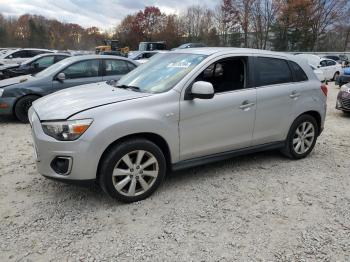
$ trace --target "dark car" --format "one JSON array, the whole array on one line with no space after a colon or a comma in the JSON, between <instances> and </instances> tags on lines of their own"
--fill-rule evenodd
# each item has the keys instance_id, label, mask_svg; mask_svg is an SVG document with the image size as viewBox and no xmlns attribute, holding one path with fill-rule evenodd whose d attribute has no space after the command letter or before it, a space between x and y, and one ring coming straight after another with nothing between
<instances>
[{"instance_id":1,"label":"dark car","mask_svg":"<svg viewBox=\"0 0 350 262\"><path fill-rule=\"evenodd\" d=\"M350 83L350 68L345 68L343 73L336 78L335 80L335 84L340 86L340 87L344 85L345 84Z\"/></svg>"},{"instance_id":2,"label":"dark car","mask_svg":"<svg viewBox=\"0 0 350 262\"><path fill-rule=\"evenodd\" d=\"M61 53L49 53L45 54L41 54L34 57L16 66L11 66L2 70L2 74L0 75L0 79L4 79L18 76L30 74L34 74L42 71L52 65L66 58L70 57L70 55L69 54Z\"/></svg>"},{"instance_id":3,"label":"dark car","mask_svg":"<svg viewBox=\"0 0 350 262\"><path fill-rule=\"evenodd\" d=\"M336 109L341 110L345 113L350 113L350 84L347 84L342 86L338 94L337 99L336 105Z\"/></svg>"},{"instance_id":4,"label":"dark car","mask_svg":"<svg viewBox=\"0 0 350 262\"><path fill-rule=\"evenodd\" d=\"M76 56L64 59L57 63L36 74L20 76L2 80L0 82L0 115L13 115L19 120L23 122L28 122L28 111L33 101L41 97L60 90L80 85L113 80L118 81L124 75L138 66L138 62L126 58L113 56L91 55L84 55L80 56Z\"/></svg>"}]
</instances>

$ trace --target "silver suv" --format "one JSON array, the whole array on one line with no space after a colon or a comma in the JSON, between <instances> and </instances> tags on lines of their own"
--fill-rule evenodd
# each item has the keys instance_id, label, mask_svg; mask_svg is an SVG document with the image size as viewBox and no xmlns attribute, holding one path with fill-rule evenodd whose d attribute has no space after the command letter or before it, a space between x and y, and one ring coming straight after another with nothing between
<instances>
[{"instance_id":1,"label":"silver suv","mask_svg":"<svg viewBox=\"0 0 350 262\"><path fill-rule=\"evenodd\" d=\"M324 126L326 107L327 88L321 84L308 65L296 57L285 54L257 50L228 48L202 48L182 50L156 55L150 61L124 76L118 83L100 83L77 87L50 95L35 101L29 112L37 159L38 171L46 177L69 182L77 181L96 180L107 194L122 201L131 202L144 199L154 192L164 178L167 171L180 169L228 158L242 154L265 150L278 149L292 159L299 159L307 156L312 150Z\"/></svg>"}]
</instances>

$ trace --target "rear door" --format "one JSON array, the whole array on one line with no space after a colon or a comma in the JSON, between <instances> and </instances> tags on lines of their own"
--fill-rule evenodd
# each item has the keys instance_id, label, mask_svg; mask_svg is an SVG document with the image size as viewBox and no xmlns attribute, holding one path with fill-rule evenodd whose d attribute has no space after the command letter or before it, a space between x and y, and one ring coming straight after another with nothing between
<instances>
[{"instance_id":1,"label":"rear door","mask_svg":"<svg viewBox=\"0 0 350 262\"><path fill-rule=\"evenodd\" d=\"M254 63L254 82L257 92L257 102L256 117L252 145L258 145L285 140L285 132L289 127L293 117L294 99L298 98L299 94L298 90L293 87L293 76L287 61L282 58L274 57L256 57Z\"/></svg>"},{"instance_id":2,"label":"rear door","mask_svg":"<svg viewBox=\"0 0 350 262\"><path fill-rule=\"evenodd\" d=\"M52 91L54 92L63 89L75 86L81 85L98 82L102 81L101 66L101 59L91 59L89 60L80 61L70 65L60 72L56 74L53 80L53 87ZM65 74L65 80L61 81L57 80L57 75L61 72Z\"/></svg>"},{"instance_id":3,"label":"rear door","mask_svg":"<svg viewBox=\"0 0 350 262\"><path fill-rule=\"evenodd\" d=\"M114 80L118 81L121 77L130 71L130 70L126 61L117 59L103 59L103 81Z\"/></svg>"}]
</instances>

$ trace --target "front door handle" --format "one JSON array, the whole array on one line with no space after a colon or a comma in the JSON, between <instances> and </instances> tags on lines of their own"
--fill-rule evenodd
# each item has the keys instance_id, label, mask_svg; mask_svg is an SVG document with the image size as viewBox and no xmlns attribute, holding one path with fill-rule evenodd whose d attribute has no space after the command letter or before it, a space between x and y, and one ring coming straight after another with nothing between
<instances>
[{"instance_id":1,"label":"front door handle","mask_svg":"<svg viewBox=\"0 0 350 262\"><path fill-rule=\"evenodd\" d=\"M300 96L300 92L299 94L298 92L294 90L295 91L292 91L291 95L290 93L290 98L294 99L295 98L299 97Z\"/></svg>"},{"instance_id":2,"label":"front door handle","mask_svg":"<svg viewBox=\"0 0 350 262\"><path fill-rule=\"evenodd\" d=\"M255 105L255 103L251 103L251 102L247 100L243 102L239 107L240 109L244 110L248 109L253 106Z\"/></svg>"}]
</instances>

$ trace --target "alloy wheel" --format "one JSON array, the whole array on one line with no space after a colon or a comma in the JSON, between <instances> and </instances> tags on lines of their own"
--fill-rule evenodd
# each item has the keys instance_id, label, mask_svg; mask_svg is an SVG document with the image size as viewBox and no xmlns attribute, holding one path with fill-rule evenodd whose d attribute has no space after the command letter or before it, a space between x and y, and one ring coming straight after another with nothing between
<instances>
[{"instance_id":1,"label":"alloy wheel","mask_svg":"<svg viewBox=\"0 0 350 262\"><path fill-rule=\"evenodd\" d=\"M118 161L113 170L112 178L115 189L121 194L127 196L137 196L143 194L149 190L155 182L157 177L159 173L159 165L157 160L155 156L151 153L147 151L143 150L136 150L126 154Z\"/></svg>"},{"instance_id":2,"label":"alloy wheel","mask_svg":"<svg viewBox=\"0 0 350 262\"><path fill-rule=\"evenodd\" d=\"M293 137L293 147L295 152L300 155L305 153L311 148L315 138L315 129L314 125L310 122L302 122L297 128Z\"/></svg>"}]
</instances>

